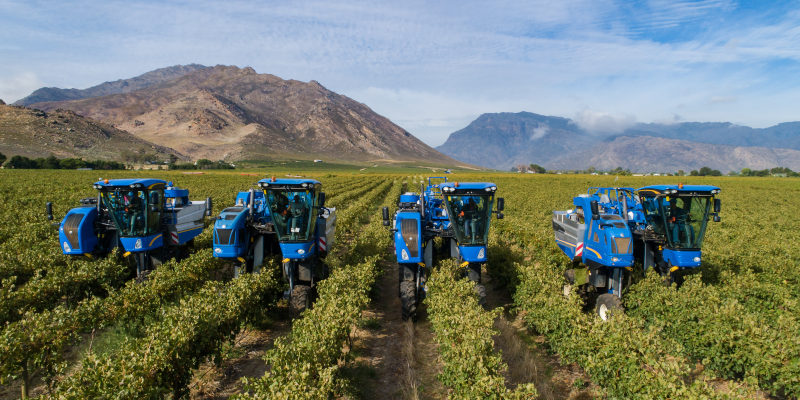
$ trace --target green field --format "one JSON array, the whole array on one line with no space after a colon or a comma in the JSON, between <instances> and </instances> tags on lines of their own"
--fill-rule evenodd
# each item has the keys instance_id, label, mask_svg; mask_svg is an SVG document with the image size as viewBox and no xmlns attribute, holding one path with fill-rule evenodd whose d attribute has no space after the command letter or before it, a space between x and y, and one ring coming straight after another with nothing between
<instances>
[{"instance_id":1,"label":"green field","mask_svg":"<svg viewBox=\"0 0 800 400\"><path fill-rule=\"evenodd\" d=\"M383 309L395 292L382 290L382 282L397 282L391 237L380 221L380 206L394 207L401 191L417 191L425 177L442 173L425 168L354 167L290 162L258 170L215 171L199 175L177 172L0 170L0 381L2 398L18 398L23 381L30 395L63 398L158 398L165 397L222 398L232 395L261 398L568 398L578 396L608 398L798 398L800 394L800 221L793 219L800 187L793 178L622 177L577 175L533 175L456 171L447 178L460 181L493 181L506 201L505 219L492 221L487 271L495 294L510 301L483 308L466 280L458 279L457 266L444 260L431 277L426 315L412 327L395 322L401 310ZM45 218L45 202L53 201L56 220L94 192L90 185L99 178L156 177L190 190L190 199L213 198L215 213L232 204L235 193L250 188L259 178L291 174L318 179L338 215L336 244L327 260L332 276L320 283L315 307L299 316L287 315L285 302L277 299L284 288L275 262L260 274L232 278L231 267L211 256L211 228L199 236L189 258L160 265L143 283L133 281L126 259L115 257L99 260L62 256L55 229ZM644 276L624 297L626 312L606 322L583 310L580 298L562 296L563 271L570 263L553 242L551 211L571 208L572 198L592 186L640 186L678 182L721 186L722 223L710 223L703 248L704 266L678 289L664 285L659 276ZM513 351L551 359L551 367L520 378L511 371L520 366L498 336L498 318L522 324L513 336L523 345ZM402 337L412 349L393 355L408 361L403 373L395 373L374 355L394 337ZM548 382L565 370L573 371L568 389ZM265 365L251 373L235 373L255 357ZM250 340L260 340L264 355L247 356Z\"/></svg>"}]
</instances>

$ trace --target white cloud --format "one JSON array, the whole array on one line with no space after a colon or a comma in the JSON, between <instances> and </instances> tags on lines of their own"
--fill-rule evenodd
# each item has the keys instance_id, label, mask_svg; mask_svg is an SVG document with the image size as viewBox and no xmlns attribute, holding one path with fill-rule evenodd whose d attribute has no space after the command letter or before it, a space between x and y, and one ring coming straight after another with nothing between
<instances>
[{"instance_id":1,"label":"white cloud","mask_svg":"<svg viewBox=\"0 0 800 400\"><path fill-rule=\"evenodd\" d=\"M608 134L619 133L632 126L636 123L636 119L631 115L621 114L613 115L608 113L590 110L586 109L577 113L573 119L576 124L583 129L591 133Z\"/></svg>"},{"instance_id":2,"label":"white cloud","mask_svg":"<svg viewBox=\"0 0 800 400\"><path fill-rule=\"evenodd\" d=\"M549 131L549 127L546 125L541 125L535 128L534 127L533 133L531 136L531 141L536 140L541 138L545 136Z\"/></svg>"},{"instance_id":3,"label":"white cloud","mask_svg":"<svg viewBox=\"0 0 800 400\"><path fill-rule=\"evenodd\" d=\"M34 90L39 88L43 85L35 73L29 72L25 72L6 77L0 77L0 99L2 99L9 104L26 96Z\"/></svg>"}]
</instances>

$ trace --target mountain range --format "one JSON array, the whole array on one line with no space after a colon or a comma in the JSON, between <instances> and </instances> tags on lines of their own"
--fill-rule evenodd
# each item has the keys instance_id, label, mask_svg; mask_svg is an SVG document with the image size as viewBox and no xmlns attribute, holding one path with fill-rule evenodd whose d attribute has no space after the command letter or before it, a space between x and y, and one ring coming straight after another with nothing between
<instances>
[{"instance_id":1,"label":"mountain range","mask_svg":"<svg viewBox=\"0 0 800 400\"><path fill-rule=\"evenodd\" d=\"M640 172L672 172L682 169L688 171L706 166L723 171L737 171L745 167L759 169L783 166L796 170L800 169L800 122L789 122L762 129L754 128L727 123L702 123L690 122L670 124L637 124L617 134L599 134L587 132L571 119L525 112L483 114L466 127L451 134L444 144L437 147L439 151L465 162L487 167L505 170L517 165L539 164L549 169L566 170L582 170L590 167L605 170L621 167Z\"/></svg>"},{"instance_id":2,"label":"mountain range","mask_svg":"<svg viewBox=\"0 0 800 400\"><path fill-rule=\"evenodd\" d=\"M134 78L105 83L83 90L46 88L38 90L16 103L46 112L69 110L81 116L129 133L141 140L169 148L190 159L258 160L263 159L317 159L352 162L420 162L430 165L456 166L464 164L440 153L365 105L329 90L316 81L304 82L284 79L268 74L260 74L248 67L187 65L159 69Z\"/></svg>"}]
</instances>

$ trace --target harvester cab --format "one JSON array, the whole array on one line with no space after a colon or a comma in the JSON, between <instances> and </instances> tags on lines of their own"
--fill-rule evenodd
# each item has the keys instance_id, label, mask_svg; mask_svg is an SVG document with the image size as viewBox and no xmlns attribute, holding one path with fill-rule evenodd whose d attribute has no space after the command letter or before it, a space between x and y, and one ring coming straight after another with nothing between
<instances>
[{"instance_id":1,"label":"harvester cab","mask_svg":"<svg viewBox=\"0 0 800 400\"><path fill-rule=\"evenodd\" d=\"M700 265L700 246L708 217L713 216L718 221L719 200L713 200L713 195L719 192L719 188L708 186L659 185L637 189L620 187L590 188L587 193L573 198L574 208L566 211L553 211L553 224L556 244L573 262L573 266L565 272L564 296L569 296L576 286L586 294L596 295L595 308L601 319L607 319L609 310L622 308L621 297L631 279L634 265L641 265L644 270L652 266L665 276L685 267L695 267ZM710 212L710 207L713 202L715 212Z\"/></svg>"},{"instance_id":2,"label":"harvester cab","mask_svg":"<svg viewBox=\"0 0 800 400\"><path fill-rule=\"evenodd\" d=\"M438 253L447 258L457 256L465 268L469 279L475 281L480 298L485 299L485 290L480 284L481 265L487 261L487 250L488 231L492 213L497 213L498 218L502 218L503 199L498 199L497 211L493 211L495 192L497 188L493 183L467 183L449 182L443 177L429 178L427 188L420 195L416 193L401 194L393 225L390 221L388 207L383 208L384 225L393 227L396 257L399 267L399 293L402 305L402 315L404 319L415 316L417 306L425 294L425 284L433 263L434 238L442 238Z\"/></svg>"},{"instance_id":3,"label":"harvester cab","mask_svg":"<svg viewBox=\"0 0 800 400\"><path fill-rule=\"evenodd\" d=\"M637 193L646 224L638 226L634 233L643 244L641 258L644 269L653 267L663 275L670 274L682 269L700 267L702 258L701 249L709 217L718 222L721 203L715 196L720 191L719 187L704 185L655 185L638 189Z\"/></svg>"},{"instance_id":4,"label":"harvester cab","mask_svg":"<svg viewBox=\"0 0 800 400\"><path fill-rule=\"evenodd\" d=\"M121 247L125 257L132 256L136 262L137 276L142 276L144 271L160 264L168 258L187 256L188 246L204 227L204 216L211 215L211 200L201 201L189 201L187 190L174 187L165 181L156 179L107 179L96 182L93 187L99 192L96 198L87 198L80 201L83 205L68 212L59 226L59 237L63 253L73 255L104 256L116 247ZM51 216L51 206L47 211Z\"/></svg>"},{"instance_id":5,"label":"harvester cab","mask_svg":"<svg viewBox=\"0 0 800 400\"><path fill-rule=\"evenodd\" d=\"M289 289L286 294L294 308L301 310L310 306L312 289L319 279L323 279L328 275L327 267L322 261L333 242L335 234L336 216L335 208L324 208L325 196L320 182L310 179L278 179L272 178L259 181L272 222L282 256L283 273L289 284Z\"/></svg>"}]
</instances>

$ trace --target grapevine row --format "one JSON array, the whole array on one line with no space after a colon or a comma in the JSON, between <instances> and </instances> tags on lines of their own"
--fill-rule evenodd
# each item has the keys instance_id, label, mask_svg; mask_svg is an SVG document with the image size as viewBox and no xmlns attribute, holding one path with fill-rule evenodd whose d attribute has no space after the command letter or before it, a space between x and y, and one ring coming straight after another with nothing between
<instances>
[{"instance_id":1,"label":"grapevine row","mask_svg":"<svg viewBox=\"0 0 800 400\"><path fill-rule=\"evenodd\" d=\"M160 320L146 327L143 338L127 340L116 353L105 356L91 354L83 361L79 370L67 378L57 389L52 397L60 399L115 398L160 398L171 393L175 399L186 395L192 368L196 368L211 355L219 355L221 345L233 338L248 315L256 315L262 307L269 307L277 296L282 285L276 280L271 272L277 270L274 266L261 273L243 275L226 284L216 281L207 282L196 294L160 311Z\"/></svg>"},{"instance_id":2,"label":"grapevine row","mask_svg":"<svg viewBox=\"0 0 800 400\"><path fill-rule=\"evenodd\" d=\"M486 311L479 305L473 282L467 279L456 279L458 265L455 261L449 260L439 264L439 268L434 269L428 282L429 296L425 301L428 307L428 317L434 332L443 366L439 379L452 390L451 397L461 399L527 399L537 397L537 392L533 384L520 385L515 391L508 390L502 374L507 368L500 355L495 352L493 344L493 336L499 333L492 327L501 310Z\"/></svg>"}]
</instances>

